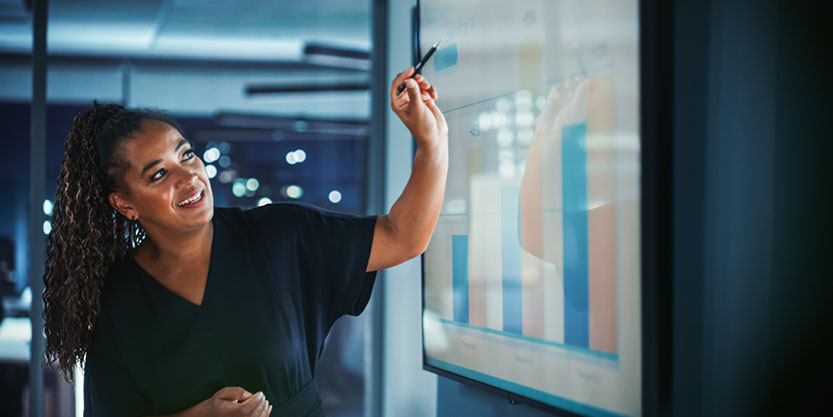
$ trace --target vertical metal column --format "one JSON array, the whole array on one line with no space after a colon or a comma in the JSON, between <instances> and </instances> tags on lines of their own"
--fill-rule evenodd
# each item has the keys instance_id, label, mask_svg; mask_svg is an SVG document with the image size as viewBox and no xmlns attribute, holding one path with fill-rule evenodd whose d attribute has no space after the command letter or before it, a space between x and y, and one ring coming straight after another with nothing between
<instances>
[{"instance_id":1,"label":"vertical metal column","mask_svg":"<svg viewBox=\"0 0 833 417\"><path fill-rule=\"evenodd\" d=\"M45 341L43 335L43 284L45 241L42 229L42 206L45 190L46 126L47 40L47 14L48 0L33 0L33 23L32 76L33 84L31 105L30 180L30 190L28 224L29 263L28 270L28 281L31 288L32 298L30 318L31 322L30 368L29 379L29 417L43 417L43 356Z\"/></svg>"},{"instance_id":2,"label":"vertical metal column","mask_svg":"<svg viewBox=\"0 0 833 417\"><path fill-rule=\"evenodd\" d=\"M131 97L131 77L133 69L131 61L129 59L125 59L122 63L120 68L121 76L121 105L125 107L130 107Z\"/></svg>"},{"instance_id":3,"label":"vertical metal column","mask_svg":"<svg viewBox=\"0 0 833 417\"><path fill-rule=\"evenodd\" d=\"M366 143L365 173L366 209L368 214L381 214L385 212L384 201L385 179L385 145L388 85L387 76L388 0L372 0L372 10L371 101L371 134ZM365 366L364 415L368 417L378 417L382 415L383 406L382 402L383 354L384 271L379 271L371 299L366 313L365 342Z\"/></svg>"}]
</instances>

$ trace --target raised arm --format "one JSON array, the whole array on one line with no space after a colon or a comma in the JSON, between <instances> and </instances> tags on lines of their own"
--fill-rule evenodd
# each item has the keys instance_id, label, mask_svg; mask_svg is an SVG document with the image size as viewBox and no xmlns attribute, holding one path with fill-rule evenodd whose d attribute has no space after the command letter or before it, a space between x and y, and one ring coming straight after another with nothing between
<instances>
[{"instance_id":1,"label":"raised arm","mask_svg":"<svg viewBox=\"0 0 833 417\"><path fill-rule=\"evenodd\" d=\"M434 101L437 97L436 90L421 75L408 79L414 71L412 67L396 77L390 88L391 107L416 139L418 148L413 163L412 172L405 188L387 215L379 216L376 223L367 271L373 271L394 266L419 255L426 250L439 216L443 199L448 168L448 128L444 117ZM407 78L406 91L397 97L396 88Z\"/></svg>"}]
</instances>

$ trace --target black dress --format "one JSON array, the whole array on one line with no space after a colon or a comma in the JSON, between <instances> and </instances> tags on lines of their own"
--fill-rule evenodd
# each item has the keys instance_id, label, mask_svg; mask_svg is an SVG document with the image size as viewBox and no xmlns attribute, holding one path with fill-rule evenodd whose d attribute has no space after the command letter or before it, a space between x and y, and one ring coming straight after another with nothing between
<instances>
[{"instance_id":1,"label":"black dress","mask_svg":"<svg viewBox=\"0 0 833 417\"><path fill-rule=\"evenodd\" d=\"M171 292L152 277L129 256L113 265L106 278L92 340L86 356L84 390L85 416L144 416L177 412L197 404L225 386L240 386L252 393L263 391L273 408L272 416L323 416L314 375L331 324L343 314L359 315L369 300L376 273L366 273L376 216L360 217L334 213L307 205L278 203L243 211L238 208L215 208L210 264L203 301L200 307Z\"/></svg>"}]
</instances>

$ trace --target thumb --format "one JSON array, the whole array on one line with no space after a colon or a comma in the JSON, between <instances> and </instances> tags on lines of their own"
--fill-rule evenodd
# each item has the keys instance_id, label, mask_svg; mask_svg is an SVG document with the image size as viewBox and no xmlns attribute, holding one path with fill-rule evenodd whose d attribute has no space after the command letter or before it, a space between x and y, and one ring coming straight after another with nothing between
<instances>
[{"instance_id":1,"label":"thumb","mask_svg":"<svg viewBox=\"0 0 833 417\"><path fill-rule=\"evenodd\" d=\"M409 97L410 105L419 107L420 106L424 106L424 103L422 101L420 88L417 82L414 79L410 78L405 81L406 83L406 87Z\"/></svg>"}]
</instances>

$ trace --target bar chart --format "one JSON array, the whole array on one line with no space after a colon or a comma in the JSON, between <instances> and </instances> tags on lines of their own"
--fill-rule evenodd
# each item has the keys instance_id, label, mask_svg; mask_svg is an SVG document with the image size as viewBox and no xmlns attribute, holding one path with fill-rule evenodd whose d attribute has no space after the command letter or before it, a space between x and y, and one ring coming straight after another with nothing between
<instances>
[{"instance_id":1,"label":"bar chart","mask_svg":"<svg viewBox=\"0 0 833 417\"><path fill-rule=\"evenodd\" d=\"M539 147L525 149L514 139L509 161L515 167L501 171L501 159L509 152L501 146L500 130L495 131L490 139L479 127L481 116L499 105L497 99L453 112L448 119L458 132L465 132L468 137L453 143L451 153L466 155L461 164L451 167L446 205L426 255L428 260L426 279L443 289L436 296L426 295L427 307L432 307L446 320L577 348L617 354L616 213L612 169L598 169L611 165L612 153L597 144L588 146L589 135L605 127L588 124L586 110L576 117L582 121L558 126L558 137ZM530 149L544 159L537 162L538 179L525 178L521 167L532 168L533 162L528 160ZM586 109L587 97L578 97L581 107ZM594 80L596 91L605 81ZM530 204L537 206L532 211L521 206ZM441 293L453 295L444 299Z\"/></svg>"}]
</instances>

